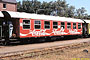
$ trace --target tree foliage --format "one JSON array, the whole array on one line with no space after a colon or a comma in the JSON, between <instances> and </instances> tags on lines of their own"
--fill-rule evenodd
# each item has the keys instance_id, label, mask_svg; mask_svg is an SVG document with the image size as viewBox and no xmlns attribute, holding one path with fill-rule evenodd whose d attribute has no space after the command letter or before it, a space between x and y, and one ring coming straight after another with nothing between
<instances>
[{"instance_id":1,"label":"tree foliage","mask_svg":"<svg viewBox=\"0 0 90 60\"><path fill-rule=\"evenodd\" d=\"M46 2L45 1L41 2L36 0L29 1L31 0L23 0L22 3L20 2L17 3L17 11L21 12L34 13L40 14L51 15L65 17L71 17L83 19L88 19L88 17L90 17L86 12L87 12L85 8L83 7L82 7L78 9L77 9L73 6L69 6L71 5L67 4L65 0L61 0Z\"/></svg>"}]
</instances>

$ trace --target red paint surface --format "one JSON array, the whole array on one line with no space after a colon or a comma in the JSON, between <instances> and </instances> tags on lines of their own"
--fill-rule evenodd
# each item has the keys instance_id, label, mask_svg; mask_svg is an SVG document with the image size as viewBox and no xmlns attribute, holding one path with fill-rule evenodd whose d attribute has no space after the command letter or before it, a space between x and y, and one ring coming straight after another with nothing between
<instances>
[{"instance_id":1,"label":"red paint surface","mask_svg":"<svg viewBox=\"0 0 90 60\"><path fill-rule=\"evenodd\" d=\"M50 24L50 29L45 29L44 26L44 20L40 20L41 22L41 29L34 29L34 19L29 19L31 23L30 27L32 28L28 29L23 29L23 26L20 26L20 31L21 35L20 33L20 38L33 37L37 37L46 36L55 36L68 35L78 35L82 34L82 28L81 26L81 29L78 29L78 22L76 22L76 29L73 29L73 22L71 22L71 29L67 29L67 21L65 21L65 29L61 29L61 25L61 21L58 21L58 26L60 26L60 28L56 29L53 29L53 21L51 19ZM24 23L23 22L23 19L20 19L20 24ZM82 26L82 22L81 25ZM74 32L75 32L75 33L74 34ZM77 32L78 32L78 33L77 34ZM23 34L23 35L22 36L22 34ZM48 34L49 34L50 35L48 35ZM26 36L23 36L24 35Z\"/></svg>"}]
</instances>

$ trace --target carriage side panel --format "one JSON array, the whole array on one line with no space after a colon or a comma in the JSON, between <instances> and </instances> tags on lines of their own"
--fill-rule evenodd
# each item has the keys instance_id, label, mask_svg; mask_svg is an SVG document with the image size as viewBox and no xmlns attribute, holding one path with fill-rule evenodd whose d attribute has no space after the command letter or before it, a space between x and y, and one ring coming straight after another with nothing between
<instances>
[{"instance_id":1,"label":"carriage side panel","mask_svg":"<svg viewBox=\"0 0 90 60\"><path fill-rule=\"evenodd\" d=\"M20 19L20 38L24 38L35 37L39 37L52 36L56 36L69 35L81 35L82 33L82 23L74 22L60 21L46 20L32 19ZM76 27L74 30L73 27L73 23L76 23ZM56 24L57 26L56 21L58 24L57 28L54 28L55 24ZM27 29L24 29L24 25L26 22L26 26L27 26L29 27L25 27ZM65 27L62 26L62 22L64 22L64 25ZM29 20L27 21L22 21L24 20ZM39 29L36 29L37 28Z\"/></svg>"}]
</instances>

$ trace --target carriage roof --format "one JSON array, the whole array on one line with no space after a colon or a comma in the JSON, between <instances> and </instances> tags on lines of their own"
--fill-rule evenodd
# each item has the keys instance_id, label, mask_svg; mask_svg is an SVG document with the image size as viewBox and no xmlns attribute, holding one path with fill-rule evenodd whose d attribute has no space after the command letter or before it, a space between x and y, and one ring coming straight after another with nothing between
<instances>
[{"instance_id":1,"label":"carriage roof","mask_svg":"<svg viewBox=\"0 0 90 60\"><path fill-rule=\"evenodd\" d=\"M84 22L80 19L69 18L56 16L43 15L35 14L28 13L22 12L18 12L6 11L10 14L11 18L22 18L35 19L47 20L60 21L75 22L79 22L83 23Z\"/></svg>"},{"instance_id":2,"label":"carriage roof","mask_svg":"<svg viewBox=\"0 0 90 60\"><path fill-rule=\"evenodd\" d=\"M90 20L83 20L87 23L90 23Z\"/></svg>"}]
</instances>

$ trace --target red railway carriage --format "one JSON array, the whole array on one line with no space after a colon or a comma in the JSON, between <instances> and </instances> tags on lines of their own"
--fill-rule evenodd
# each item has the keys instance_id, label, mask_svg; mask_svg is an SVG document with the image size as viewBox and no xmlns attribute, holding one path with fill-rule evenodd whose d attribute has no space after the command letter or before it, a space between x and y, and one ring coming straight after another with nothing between
<instances>
[{"instance_id":1,"label":"red railway carriage","mask_svg":"<svg viewBox=\"0 0 90 60\"><path fill-rule=\"evenodd\" d=\"M10 15L12 23L14 27L13 31L14 30L16 30L12 35L14 34L18 36L17 37L23 38L30 37L34 37L49 36L54 36L69 35L78 35L82 34L82 25L83 21L79 19L68 18L55 16L48 16L44 15L30 14L26 13L14 12L7 11L8 14Z\"/></svg>"},{"instance_id":2,"label":"red railway carriage","mask_svg":"<svg viewBox=\"0 0 90 60\"><path fill-rule=\"evenodd\" d=\"M2 27L4 23L5 25L5 23L8 24L9 28L8 26L9 30L8 35L9 38L23 38L38 37L42 37L53 36L57 36L72 35L82 35L82 23L84 23L82 20L78 19L70 18L55 16L41 15L36 14L32 14L20 12L3 11L2 12L4 15L4 20L6 20L2 22Z\"/></svg>"},{"instance_id":3,"label":"red railway carriage","mask_svg":"<svg viewBox=\"0 0 90 60\"><path fill-rule=\"evenodd\" d=\"M36 37L49 36L55 36L68 35L78 35L82 34L82 23L80 22L73 22L71 21L72 22L68 21L52 20L49 20L35 19L20 19L20 38L31 37Z\"/></svg>"}]
</instances>

